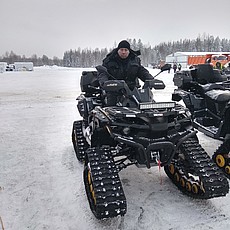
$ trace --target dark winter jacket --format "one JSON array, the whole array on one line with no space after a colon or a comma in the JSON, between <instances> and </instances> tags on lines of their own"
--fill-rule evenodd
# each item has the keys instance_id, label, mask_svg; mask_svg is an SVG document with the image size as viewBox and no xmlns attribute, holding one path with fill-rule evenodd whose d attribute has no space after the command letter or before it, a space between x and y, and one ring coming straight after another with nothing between
<instances>
[{"instance_id":1,"label":"dark winter jacket","mask_svg":"<svg viewBox=\"0 0 230 230\"><path fill-rule=\"evenodd\" d=\"M105 73L103 72L99 72L98 75L99 82L101 86L102 86L105 81L108 80L116 79L120 80L124 80L132 91L135 86L139 87L139 83L138 78L142 80L143 81L153 79L152 75L150 74L148 70L144 68L141 64L141 60L140 59L135 51L131 50L129 56L125 59L121 59L117 53L118 49L116 48L106 56L106 57L103 61L103 66L107 68L109 74L113 76L113 78Z\"/></svg>"}]
</instances>

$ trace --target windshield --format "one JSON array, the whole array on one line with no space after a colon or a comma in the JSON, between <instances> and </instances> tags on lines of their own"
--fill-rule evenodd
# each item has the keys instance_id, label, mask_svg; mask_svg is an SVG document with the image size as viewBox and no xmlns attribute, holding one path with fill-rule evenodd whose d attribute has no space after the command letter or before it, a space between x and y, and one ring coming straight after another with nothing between
<instances>
[{"instance_id":1,"label":"windshield","mask_svg":"<svg viewBox=\"0 0 230 230\"><path fill-rule=\"evenodd\" d=\"M223 60L227 60L227 56L223 55L217 55L219 56L214 56L212 57L214 61L215 60L220 60L218 61Z\"/></svg>"}]
</instances>

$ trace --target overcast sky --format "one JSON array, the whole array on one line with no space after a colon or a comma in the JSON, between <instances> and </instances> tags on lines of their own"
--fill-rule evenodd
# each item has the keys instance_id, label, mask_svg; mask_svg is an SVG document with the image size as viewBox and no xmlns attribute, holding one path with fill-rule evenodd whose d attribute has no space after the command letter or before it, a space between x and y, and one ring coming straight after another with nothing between
<instances>
[{"instance_id":1,"label":"overcast sky","mask_svg":"<svg viewBox=\"0 0 230 230\"><path fill-rule=\"evenodd\" d=\"M141 39L142 43L154 46L162 42L175 41L186 38L193 39L204 33L222 38L230 39L229 4L229 0L213 1L215 0L106 0L0 0L1 13L0 14L1 27L0 40L0 55L4 55L6 51L12 51L19 55L25 55L29 57L34 54L41 56L44 54L51 58L55 56L62 58L65 51L70 49L85 48L111 48L122 39Z\"/></svg>"}]
</instances>

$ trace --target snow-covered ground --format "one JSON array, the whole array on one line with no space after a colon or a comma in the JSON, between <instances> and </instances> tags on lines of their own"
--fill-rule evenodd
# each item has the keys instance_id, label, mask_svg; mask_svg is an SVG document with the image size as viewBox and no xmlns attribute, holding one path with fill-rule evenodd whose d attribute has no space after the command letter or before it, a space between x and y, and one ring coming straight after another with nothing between
<instances>
[{"instance_id":1,"label":"snow-covered ground","mask_svg":"<svg viewBox=\"0 0 230 230\"><path fill-rule=\"evenodd\" d=\"M35 68L33 72L7 72L0 74L0 199L0 230L48 230L92 230L117 230L188 230L192 229L205 230L212 229L217 230L230 229L230 196L208 200L195 200L184 195L172 184L162 169L155 168L147 169L140 169L133 166L124 170L120 174L127 200L128 207L126 216L103 220L97 220L90 210L84 188L82 177L83 165L77 161L72 145L71 138L72 122L80 118L76 106L76 98L80 92L79 80L83 69L76 69L43 67ZM166 84L166 89L155 92L155 100L160 101L170 100L173 89L172 73L162 73L158 78L163 79ZM219 143L199 133L201 144L207 151L211 155ZM150 69L152 75L156 74L157 70Z\"/></svg>"}]
</instances>

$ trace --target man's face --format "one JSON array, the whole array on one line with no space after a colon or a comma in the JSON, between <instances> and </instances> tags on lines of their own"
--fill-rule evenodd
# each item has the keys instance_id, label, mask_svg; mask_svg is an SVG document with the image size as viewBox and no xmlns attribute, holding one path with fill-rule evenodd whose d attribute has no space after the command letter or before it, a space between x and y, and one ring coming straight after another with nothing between
<instances>
[{"instance_id":1,"label":"man's face","mask_svg":"<svg viewBox=\"0 0 230 230\"><path fill-rule=\"evenodd\" d=\"M118 56L119 54L120 58L125 59L128 57L130 52L129 49L125 48L120 48L118 51Z\"/></svg>"}]
</instances>

